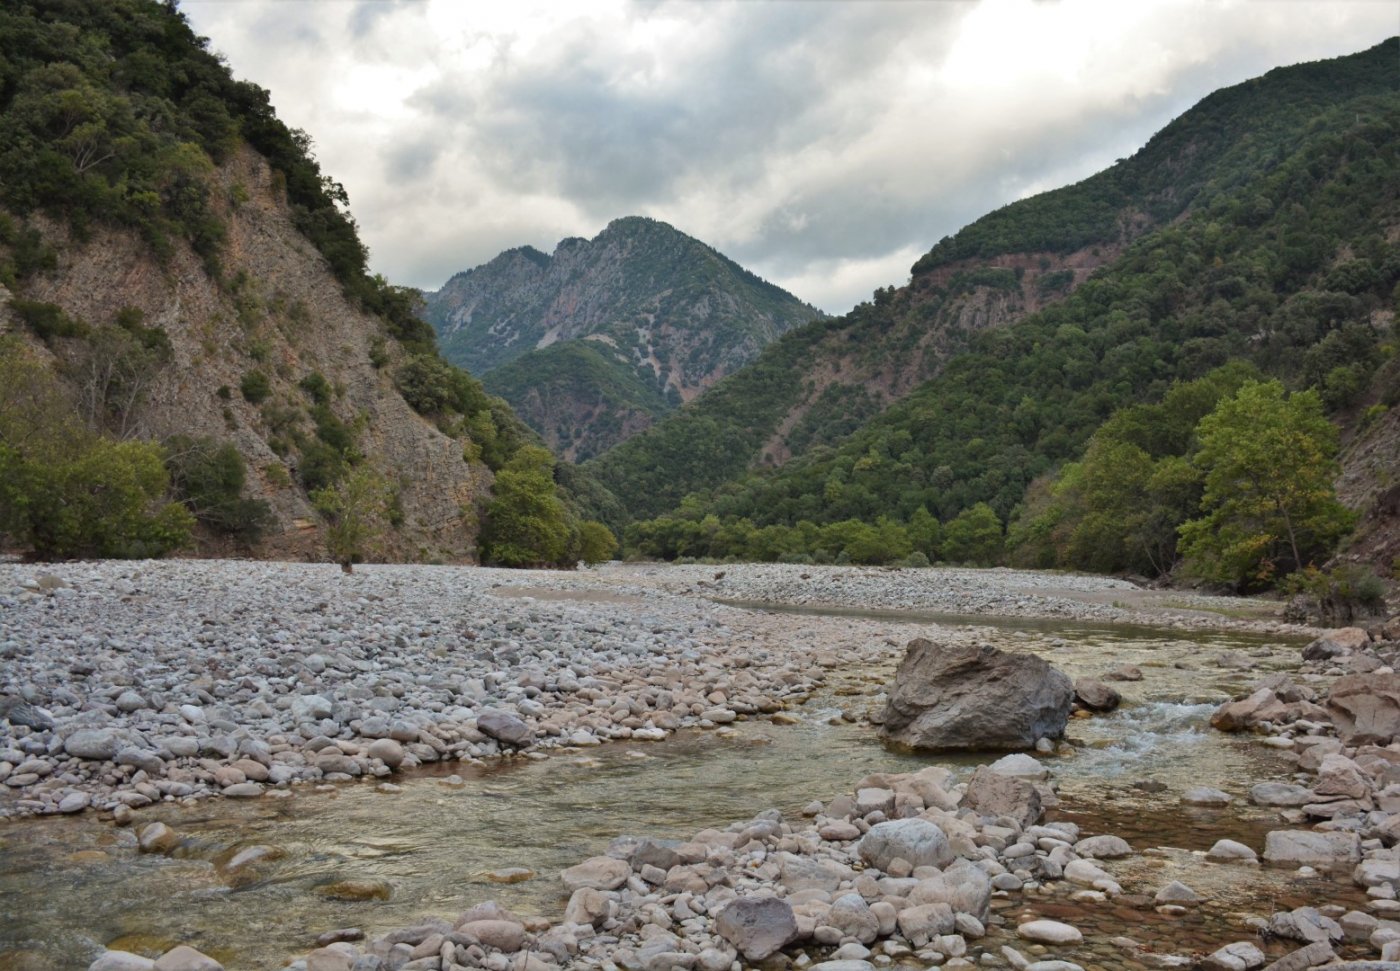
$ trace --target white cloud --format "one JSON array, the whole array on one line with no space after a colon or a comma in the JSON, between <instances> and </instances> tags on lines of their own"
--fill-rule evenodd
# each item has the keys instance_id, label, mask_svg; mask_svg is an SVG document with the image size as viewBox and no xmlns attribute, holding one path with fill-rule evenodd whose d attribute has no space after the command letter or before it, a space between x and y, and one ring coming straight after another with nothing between
<instances>
[{"instance_id":1,"label":"white cloud","mask_svg":"<svg viewBox=\"0 0 1400 971\"><path fill-rule=\"evenodd\" d=\"M549 251L563 236L593 235L612 218L636 213L664 219L825 309L840 313L878 287L905 281L909 265L939 239L990 209L1031 192L1081 178L1138 148L1151 133L1210 91L1288 63L1350 53L1372 45L1398 29L1393 4L1366 0L1057 0L983 0L973 3L800 1L483 3L436 0L288 3L271 0L182 0L191 24L228 57L235 73L269 88L281 118L311 133L324 169L346 186L375 269L398 282L429 288L511 246L528 243Z\"/></svg>"}]
</instances>

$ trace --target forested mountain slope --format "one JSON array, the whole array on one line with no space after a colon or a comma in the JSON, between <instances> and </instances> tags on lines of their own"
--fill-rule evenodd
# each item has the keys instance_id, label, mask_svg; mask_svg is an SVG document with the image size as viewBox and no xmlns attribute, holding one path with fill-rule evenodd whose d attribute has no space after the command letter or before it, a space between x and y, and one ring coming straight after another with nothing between
<instances>
[{"instance_id":1,"label":"forested mountain slope","mask_svg":"<svg viewBox=\"0 0 1400 971\"><path fill-rule=\"evenodd\" d=\"M454 559L473 556L495 478L533 438L506 406L438 357L432 331L413 314L414 295L371 276L343 191L308 154L309 137L279 122L263 89L234 79L173 6L148 0L72 4L17 0L0 8L0 454L0 542L41 555L145 555L183 544L193 516L203 549L322 556L336 525L353 528L347 560L360 555Z\"/></svg>"},{"instance_id":2,"label":"forested mountain slope","mask_svg":"<svg viewBox=\"0 0 1400 971\"><path fill-rule=\"evenodd\" d=\"M1147 229L1112 261L1062 300L1012 324L973 335L940 373L833 447L813 448L781 468L729 478L663 479L633 461L642 450L677 458L683 475L705 463L686 459L726 433L712 410L785 345L809 334L797 331L680 417L605 456L598 464L602 477L627 499L662 492L669 501L696 484L712 487L671 516L635 529L633 540L652 553L674 555L704 532L709 555L778 556L821 540L779 531L752 545L763 528L885 519L909 527L922 515L947 523L983 502L996 529L1019 514L1029 485L1079 454L1091 434L1120 407L1161 398L1174 382L1198 377L1234 359L1298 388L1316 387L1329 411L1366 437L1387 426L1400 384L1395 354L1395 287L1400 278L1400 161L1400 104L1394 40L1351 58L1279 71L1205 101L1218 123L1205 126L1189 112L1143 150L1153 155L1161 143L1181 145L1175 130L1207 130L1219 164L1204 166L1201 138L1165 156L1185 171L1213 173L1203 182L1174 192L1191 202L1175 220ZM1078 246L1085 237L1032 232L1062 206L1053 193L1001 211L964 231L980 242L945 241L918 265L912 284L826 326L835 331L861 319L898 320L948 291L955 272L942 259L983 246L1017 249L1015 230L1033 236L1033 245ZM1397 460L1370 448L1368 481L1395 481ZM1291 123L1263 97L1277 80L1277 95L1296 109ZM1092 181L1060 191L1084 196ZM1236 89L1242 100L1238 110L1227 110Z\"/></svg>"},{"instance_id":3,"label":"forested mountain slope","mask_svg":"<svg viewBox=\"0 0 1400 971\"><path fill-rule=\"evenodd\" d=\"M664 223L640 216L614 220L595 239L565 239L550 256L530 247L509 250L486 264L453 276L441 290L424 295L424 316L437 330L445 356L482 377L489 389L511 403L551 446L568 458L587 458L637 432L746 363L782 333L825 315L734 263L710 247Z\"/></svg>"},{"instance_id":4,"label":"forested mountain slope","mask_svg":"<svg viewBox=\"0 0 1400 971\"><path fill-rule=\"evenodd\" d=\"M1007 516L1033 477L1074 452L1117 402L1159 394L1174 375L1196 373L1222 354L1259 350L1254 318L1300 313L1289 298L1329 286L1325 268L1348 261L1351 244L1369 246L1367 259L1385 264L1390 171L1397 50L1390 41L1355 56L1286 68L1211 95L1159 133L1138 154L1083 182L1009 205L942 241L915 265L909 285L882 290L848 315L795 330L679 414L588 464L634 516L645 518L670 509L691 493L722 489L706 510L771 522L908 514L921 504L946 516L984 498ZM857 462L899 427L920 438L947 440L931 452L895 443L886 461ZM880 418L836 453L826 450L917 387L940 411L913 402ZM1346 163L1350 148L1376 157L1343 173L1298 169ZM1354 307L1379 299L1379 281L1366 298L1347 293L1348 320L1368 316ZM1231 318L1248 310L1251 322L1214 322L1218 302ZM779 473L757 470L805 453L806 459ZM978 368L991 360L1014 370L985 376ZM1295 208L1324 206L1315 224ZM1164 348L1163 356L1140 349L1137 337ZM1314 332L1294 349L1323 338Z\"/></svg>"}]
</instances>

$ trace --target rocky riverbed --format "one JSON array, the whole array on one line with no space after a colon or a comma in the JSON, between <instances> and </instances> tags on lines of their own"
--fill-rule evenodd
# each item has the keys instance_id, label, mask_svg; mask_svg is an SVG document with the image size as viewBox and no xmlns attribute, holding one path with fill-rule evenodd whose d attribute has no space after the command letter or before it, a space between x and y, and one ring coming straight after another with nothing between
<instances>
[{"instance_id":1,"label":"rocky riverbed","mask_svg":"<svg viewBox=\"0 0 1400 971\"><path fill-rule=\"evenodd\" d=\"M131 825L146 851L169 852L179 835L148 818L156 807L211 797L299 799L328 784L389 784L427 763L485 765L501 757L545 758L617 740L635 744L762 719L783 725L817 689L851 700L845 718L865 718L912 630L958 643L994 640L1058 656L1074 676L1105 673L1104 652L1081 656L1051 632L1029 637L945 624L980 614L1259 631L1258 650L1203 655L1199 696L1243 693L1258 676L1297 667L1299 649L1276 638L1307 633L1260 617L1257 603L1147 593L1118 580L1015 572L784 567L616 567L559 575L432 567L363 567L350 577L320 565L174 561L0 567L0 687L7 719L0 742L1 811L16 817L91 812ZM622 840L563 879L559 913L520 915L487 900L451 921L438 918L361 943L328 942L293 968L478 968L544 971L561 966L727 970L737 962L803 966L835 956L844 971L881 966L1190 967L1197 935L1172 953L1170 930L1209 912L1215 935L1237 927L1239 947L1215 966L1250 967L1318 942L1349 957L1377 958L1391 939L1390 842L1368 815L1352 829L1358 855L1367 854L1369 890L1327 878L1318 857L1284 881L1247 860L1267 848L1127 849L1057 812L1048 777L1072 778L1077 753L1046 742L1041 762L1016 760L973 774L940 767L873 775L835 799L816 790L804 817L719 818L688 841ZM1272 912L1224 916L1215 905L1220 867L1235 874L1222 882L1267 885L1275 899L1336 905L1271 928ZM1270 754L1294 752L1283 773L1310 771L1297 755L1327 738L1327 754L1349 759L1362 753L1329 742L1330 726L1304 717L1267 726ZM923 822L943 835L944 849L880 855L881 834ZM94 968L210 968L188 950L152 959L109 952ZM716 604L716 600L891 613L891 620L748 611ZM1361 771L1371 812L1389 813L1383 771ZM1196 878L1197 888L1158 879L1144 861ZM269 854L248 846L233 869L256 868ZM1305 678L1322 687L1340 672L1324 666ZM917 621L908 612L941 616L945 627ZM1335 941L1325 921L1345 916ZM769 954L752 939L781 940Z\"/></svg>"}]
</instances>

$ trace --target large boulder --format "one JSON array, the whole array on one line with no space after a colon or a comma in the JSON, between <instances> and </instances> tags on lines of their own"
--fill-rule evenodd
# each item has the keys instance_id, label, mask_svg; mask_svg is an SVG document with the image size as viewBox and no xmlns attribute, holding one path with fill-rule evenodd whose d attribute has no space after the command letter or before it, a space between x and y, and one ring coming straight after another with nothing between
<instances>
[{"instance_id":1,"label":"large boulder","mask_svg":"<svg viewBox=\"0 0 1400 971\"><path fill-rule=\"evenodd\" d=\"M774 897L735 899L719 913L715 925L717 933L741 952L748 962L758 962L770 956L798 937L799 930L793 908L787 901Z\"/></svg>"},{"instance_id":2,"label":"large boulder","mask_svg":"<svg viewBox=\"0 0 1400 971\"><path fill-rule=\"evenodd\" d=\"M910 641L890 689L880 734L889 741L918 750L931 751L964 750L1019 750L1033 747L1038 739L1062 737L1075 693L1070 678L1034 655L1006 653L987 645L943 645L921 638Z\"/></svg>"},{"instance_id":3,"label":"large boulder","mask_svg":"<svg viewBox=\"0 0 1400 971\"><path fill-rule=\"evenodd\" d=\"M1337 680L1332 687L1326 702L1326 709L1336 727L1338 737L1348 746L1371 744L1385 746L1400 734L1400 674L1380 674L1348 675Z\"/></svg>"},{"instance_id":4,"label":"large boulder","mask_svg":"<svg viewBox=\"0 0 1400 971\"><path fill-rule=\"evenodd\" d=\"M535 732L521 719L504 711L489 709L478 714L475 727L483 734L503 744L518 748L530 747L535 742Z\"/></svg>"},{"instance_id":5,"label":"large boulder","mask_svg":"<svg viewBox=\"0 0 1400 971\"><path fill-rule=\"evenodd\" d=\"M939 826L927 820L914 818L877 823L862 838L857 851L867 865L884 871L894 859L903 859L916 868L922 866L945 867L954 860L954 854L947 836Z\"/></svg>"},{"instance_id":6,"label":"large boulder","mask_svg":"<svg viewBox=\"0 0 1400 971\"><path fill-rule=\"evenodd\" d=\"M1353 866L1361 860L1360 840L1356 832L1321 832L1306 830L1278 830L1267 833L1264 860L1269 863L1293 866L1308 866L1330 869Z\"/></svg>"},{"instance_id":7,"label":"large boulder","mask_svg":"<svg viewBox=\"0 0 1400 971\"><path fill-rule=\"evenodd\" d=\"M1023 829L1038 822L1043 814L1042 800L1035 786L1024 779L1003 775L991 767L980 766L969 781L963 800L964 805L987 817L1008 817L1016 820Z\"/></svg>"},{"instance_id":8,"label":"large boulder","mask_svg":"<svg viewBox=\"0 0 1400 971\"><path fill-rule=\"evenodd\" d=\"M1363 628L1349 627L1332 630L1309 643L1303 650L1302 656L1305 661L1323 661L1346 655L1365 648L1369 643L1369 636Z\"/></svg>"}]
</instances>

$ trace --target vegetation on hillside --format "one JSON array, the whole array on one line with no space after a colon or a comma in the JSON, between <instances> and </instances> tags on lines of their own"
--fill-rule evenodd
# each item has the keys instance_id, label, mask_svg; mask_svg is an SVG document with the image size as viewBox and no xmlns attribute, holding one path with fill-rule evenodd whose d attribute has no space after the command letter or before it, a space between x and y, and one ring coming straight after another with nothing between
<instances>
[{"instance_id":1,"label":"vegetation on hillside","mask_svg":"<svg viewBox=\"0 0 1400 971\"><path fill-rule=\"evenodd\" d=\"M14 294L9 311L53 352L86 432L80 450L144 469L153 455L161 475L134 475L132 487L151 503L150 489L179 498L207 531L252 543L269 523L268 507L242 496L247 474L227 442L178 437L162 446L123 440L138 434L141 396L170 360L169 339L134 312L95 324L72 318L59 306L28 298L29 282L58 268L57 246L88 241L100 225L135 232L159 262L168 263L179 245L189 245L244 323L258 316L259 288L243 269L227 266L228 219L248 197L222 187L217 170L246 145L266 159L295 226L322 254L348 300L378 318L383 328L370 359L377 368L392 365L395 384L412 406L464 443L463 459L502 469L533 437L502 402L487 395L476 380L440 359L432 328L415 315L416 294L371 275L343 187L322 171L311 150L311 137L277 119L267 90L235 78L173 4L150 0L15 0L0 7L0 282ZM268 350L255 344L247 350L253 361L236 387L248 404L258 407L269 446L294 462L302 489L327 496L360 467L362 416L336 411L340 390L314 371L303 376L298 389L279 395L263 362ZM186 541L172 526L168 540L95 540L84 548L45 538L33 522L8 525L9 539L35 555L146 554ZM112 463L75 463L65 472L81 488L98 489ZM10 462L29 462L33 456L0 439ZM142 518L125 506L109 513L129 524ZM101 522L82 527L91 537L101 535ZM330 533L344 521L331 514Z\"/></svg>"},{"instance_id":2,"label":"vegetation on hillside","mask_svg":"<svg viewBox=\"0 0 1400 971\"><path fill-rule=\"evenodd\" d=\"M598 462L601 479L622 495L659 495L673 507L672 514L628 527L628 547L644 554L816 558L839 555L823 531L850 521L889 533L929 514L949 529L986 534L1010 521L1015 558L1028 562L1162 573L1177 563L1177 525L1219 508L1198 491L1215 465L1197 443L1197 422L1244 381L1237 371L1224 388L1172 391L1236 359L1299 393L1284 401L1312 402L1334 413L1374 399L1381 408L1399 404L1394 324L1400 253L1387 235L1400 220L1399 102L1394 41L1354 57L1282 72L1207 99L1208 120L1234 119L1215 164L1185 168L1209 175L1184 219L1146 234L1063 301L1008 328L980 333L939 375L835 446L814 447L781 469L738 476L725 451L744 452L744 423L797 382L781 376L772 387L754 378L766 367L781 375L781 351L812 339L812 328L794 333L703 401L691 416L624 445ZM1101 477L1110 469L1148 490L1161 522L1139 522L1130 553L1092 540L1119 517ZM1283 573L1317 559L1338 533L1335 518L1318 531L1319 545L1282 555L1272 544L1248 565L1223 568L1189 530L1186 543L1207 576L1244 585L1267 563ZM1177 415L1171 445L1125 441L1112 430L1147 414L1134 406L1155 402ZM1054 492L1077 495L1082 521L1057 533L1035 518ZM1166 144L1206 125L1190 112L1158 138ZM994 560L1003 550L989 542L960 548L956 559ZM671 536L708 536L704 554ZM709 489L682 502L676 492L698 481ZM1036 223L1045 203L1032 201L1026 219ZM733 416L733 424L705 420L717 411ZM896 536L881 556L900 559ZM1265 121L1260 132L1246 128L1254 115ZM993 224L1013 225L1005 212Z\"/></svg>"}]
</instances>

